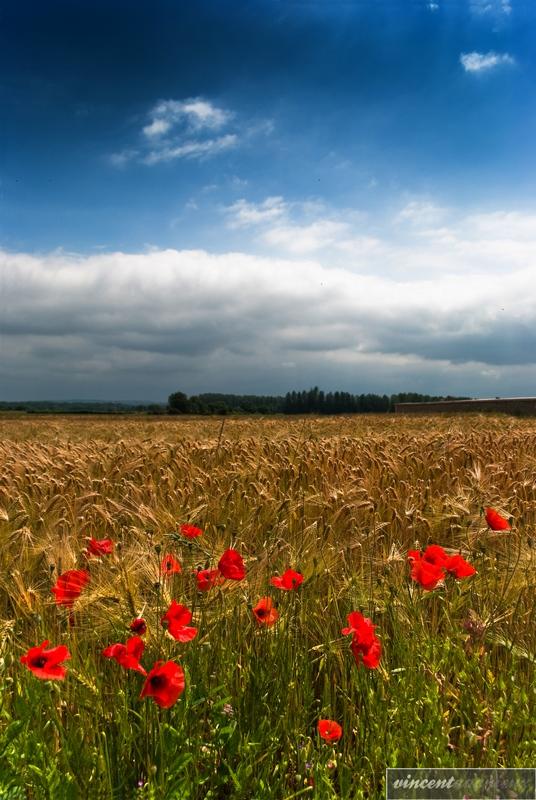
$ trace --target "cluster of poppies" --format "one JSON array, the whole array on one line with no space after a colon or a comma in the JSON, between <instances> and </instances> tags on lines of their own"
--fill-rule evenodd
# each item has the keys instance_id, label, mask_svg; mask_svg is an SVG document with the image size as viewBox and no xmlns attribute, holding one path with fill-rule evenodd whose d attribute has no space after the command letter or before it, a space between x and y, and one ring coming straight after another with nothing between
<instances>
[{"instance_id":1,"label":"cluster of poppies","mask_svg":"<svg viewBox=\"0 0 536 800\"><path fill-rule=\"evenodd\" d=\"M125 644L121 643L113 644L104 649L102 653L104 657L115 660L121 667L138 672L147 677L139 697L152 697L160 707L169 708L175 703L185 687L184 671L180 665L172 661L157 661L148 674L140 662L145 646L141 636L148 630L144 618L137 618L131 622L129 627L136 635L130 637ZM185 607L173 600L166 613L161 619L162 625L167 625L168 631L176 641L184 642L191 641L198 634L198 629L188 625L192 618L192 613Z\"/></svg>"},{"instance_id":2,"label":"cluster of poppies","mask_svg":"<svg viewBox=\"0 0 536 800\"><path fill-rule=\"evenodd\" d=\"M462 579L476 574L476 569L459 554L448 555L442 547L436 544L431 544L423 552L411 550L407 553L411 566L411 578L428 591L432 590L449 575L457 579ZM493 508L489 507L484 509L486 522L491 530L496 532L510 530L511 528L509 521Z\"/></svg>"},{"instance_id":3,"label":"cluster of poppies","mask_svg":"<svg viewBox=\"0 0 536 800\"><path fill-rule=\"evenodd\" d=\"M408 557L411 564L411 578L418 583L426 590L432 590L449 574L460 579L476 574L476 569L459 554L449 556L441 546L432 543L422 552L414 550L409 550Z\"/></svg>"},{"instance_id":4,"label":"cluster of poppies","mask_svg":"<svg viewBox=\"0 0 536 800\"><path fill-rule=\"evenodd\" d=\"M185 687L184 672L181 666L172 661L157 661L148 673L140 662L145 646L142 637L148 629L145 620L139 616L131 622L129 627L133 635L124 643L115 643L103 649L103 656L115 660L121 667L139 672L146 678L139 697L152 697L159 706L167 709L174 704ZM440 545L432 544L423 551L412 550L408 553L411 569L411 578L427 590L432 590L449 575L461 579L475 574L477 570L459 554L449 555ZM358 611L352 611L347 618L348 625L342 629L343 635L352 637L350 647L357 665L363 664L367 669L376 669L380 663L382 651L381 644L375 633L375 625ZM66 645L48 648L49 641L45 639L42 644L29 649L20 659L39 679L64 680L66 673L64 662L72 658ZM216 568L194 572L198 591L206 592L228 580L242 581L246 574L245 565L239 552L231 548L223 553ZM55 597L56 604L71 608L84 589L91 582L88 569L72 569L60 575L51 590ZM196 637L198 629L190 625L193 612L173 599L168 609L161 619L161 623L174 640L185 643ZM266 596L259 599L252 612L258 624L269 627L278 620L279 614L271 597ZM284 591L296 591L304 581L303 574L288 568L282 575L271 577L270 582L274 588ZM82 555L88 560L109 555L113 552L114 544L112 539L91 539ZM328 742L336 742L343 734L339 724L331 720L320 720L318 724L319 735ZM485 520L492 531L510 530L510 523L493 508L485 508ZM161 574L166 578L182 571L181 564L173 554L166 554L160 563ZM194 539L203 534L202 530L194 525L185 524L179 527L185 538Z\"/></svg>"},{"instance_id":5,"label":"cluster of poppies","mask_svg":"<svg viewBox=\"0 0 536 800\"><path fill-rule=\"evenodd\" d=\"M139 616L131 622L129 627L133 634L125 643L114 643L105 648L102 653L104 657L114 660L122 667L142 674L146 678L139 697L152 697L159 706L167 708L174 704L184 689L184 672L181 666L172 661L157 661L148 673L140 662L146 645L141 637L147 632L147 623ZM49 641L45 640L41 645L32 647L21 657L21 661L38 678L50 680L64 680L66 673L64 662L72 658L66 645L48 648ZM216 569L204 569L195 573L197 587L199 591L205 592L227 580L241 581L246 575L245 565L239 552L231 548L223 552ZM75 602L90 582L90 573L87 568L69 570L59 575L51 590L55 597L56 604L72 609ZM198 629L190 625L192 613L188 608L173 600L160 621L174 640L185 643L192 640L198 634ZM277 621L279 614L270 597L261 597L251 611L259 625L269 626ZM109 538L99 540L92 537L82 555L88 560L113 554L114 542ZM282 576L275 576L270 580L273 586L285 591L296 590L303 581L303 575L289 568ZM161 561L160 568L162 576L169 577L182 571L181 564L173 554L166 554ZM193 539L201 535L203 531L194 525L180 525L180 532L188 538Z\"/></svg>"}]
</instances>

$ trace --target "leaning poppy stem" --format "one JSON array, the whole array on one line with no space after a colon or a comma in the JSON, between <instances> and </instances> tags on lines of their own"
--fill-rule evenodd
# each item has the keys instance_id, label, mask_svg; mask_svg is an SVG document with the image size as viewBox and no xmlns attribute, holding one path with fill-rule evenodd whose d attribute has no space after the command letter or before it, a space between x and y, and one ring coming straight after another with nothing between
<instances>
[{"instance_id":1,"label":"leaning poppy stem","mask_svg":"<svg viewBox=\"0 0 536 800\"><path fill-rule=\"evenodd\" d=\"M157 595L157 601L156 605L157 615L157 645L159 650L161 650L163 635L163 630L161 622L163 607L162 603L163 581L162 565L160 558L160 550L157 548L158 562L158 572Z\"/></svg>"}]
</instances>

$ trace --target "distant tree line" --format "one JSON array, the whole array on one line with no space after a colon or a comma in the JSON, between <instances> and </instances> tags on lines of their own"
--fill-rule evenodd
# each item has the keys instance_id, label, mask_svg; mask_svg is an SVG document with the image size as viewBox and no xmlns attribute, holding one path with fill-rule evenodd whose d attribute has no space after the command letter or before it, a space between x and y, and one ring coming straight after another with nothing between
<instances>
[{"instance_id":1,"label":"distant tree line","mask_svg":"<svg viewBox=\"0 0 536 800\"><path fill-rule=\"evenodd\" d=\"M432 396L412 392L389 395L365 394L354 395L348 392L325 392L316 387L306 390L289 392L284 396L262 396L206 393L189 397L184 392L175 392L169 396L167 409L169 414L199 414L203 415L250 414L310 414L386 413L393 412L397 403L408 402L432 402L441 400L468 399L454 396Z\"/></svg>"},{"instance_id":2,"label":"distant tree line","mask_svg":"<svg viewBox=\"0 0 536 800\"><path fill-rule=\"evenodd\" d=\"M0 405L0 412L21 412L29 414L128 414L167 414L167 408L166 404L146 404L142 405L123 403L91 401L64 401L18 401L14 402L2 401Z\"/></svg>"},{"instance_id":3,"label":"distant tree line","mask_svg":"<svg viewBox=\"0 0 536 800\"><path fill-rule=\"evenodd\" d=\"M30 414L139 414L148 415L185 414L201 415L256 414L316 414L385 413L394 411L395 404L405 402L430 402L442 400L469 399L465 397L439 397L414 393L401 393L392 395L362 394L358 395L340 391L325 392L316 387L306 390L289 392L284 396L242 395L215 393L205 393L189 397L181 391L170 394L167 404L146 404L88 401L65 402L57 401L32 401L14 402L0 401L0 412L20 412Z\"/></svg>"}]
</instances>

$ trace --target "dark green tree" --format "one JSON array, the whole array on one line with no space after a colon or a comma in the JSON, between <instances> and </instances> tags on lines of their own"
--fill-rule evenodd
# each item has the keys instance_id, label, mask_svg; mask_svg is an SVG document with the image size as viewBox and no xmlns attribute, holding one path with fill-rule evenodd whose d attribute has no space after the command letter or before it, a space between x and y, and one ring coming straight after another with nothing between
<instances>
[{"instance_id":1,"label":"dark green tree","mask_svg":"<svg viewBox=\"0 0 536 800\"><path fill-rule=\"evenodd\" d=\"M168 398L168 413L173 414L187 414L190 410L190 406L188 396L182 392L174 392Z\"/></svg>"}]
</instances>

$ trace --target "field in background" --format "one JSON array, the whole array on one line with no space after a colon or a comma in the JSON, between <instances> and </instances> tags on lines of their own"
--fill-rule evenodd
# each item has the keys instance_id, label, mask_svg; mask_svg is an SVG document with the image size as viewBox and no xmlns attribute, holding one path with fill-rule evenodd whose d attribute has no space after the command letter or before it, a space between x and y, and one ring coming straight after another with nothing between
<instances>
[{"instance_id":1,"label":"field in background","mask_svg":"<svg viewBox=\"0 0 536 800\"><path fill-rule=\"evenodd\" d=\"M443 418L383 416L229 420L214 419L0 418L0 678L0 798L147 798L275 800L382 797L385 766L534 766L536 758L536 575L536 420L477 416ZM168 711L138 698L143 678L102 657L102 648L127 639L129 621L141 612L149 625L143 662L148 670L158 658L177 660L186 671L186 690ZM477 568L478 575L427 593L410 580L406 551L434 542L463 555ZM66 609L56 607L50 589L59 573L78 567L87 536L110 537L119 544L113 556L90 562L91 584L75 604L73 625ZM378 670L358 669L341 629L352 609L372 618L384 649ZM67 645L72 655L65 682L40 681L18 661L27 648L44 640ZM200 595L191 571L210 565L231 545L243 553L248 578ZM193 609L199 636L183 645L164 635L158 620L173 598ZM250 608L266 594L278 601L279 623L261 630ZM480 507L490 505L513 517L513 531L494 534L487 529ZM268 580L288 567L300 570L306 578L297 593L281 593ZM334 747L318 739L316 725L319 718L336 719L343 727L343 738ZM183 573L158 583L161 554L172 553L182 562ZM187 543L177 530L186 521L205 530L200 542Z\"/></svg>"}]
</instances>

